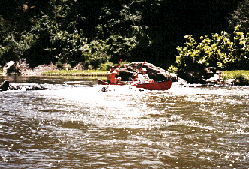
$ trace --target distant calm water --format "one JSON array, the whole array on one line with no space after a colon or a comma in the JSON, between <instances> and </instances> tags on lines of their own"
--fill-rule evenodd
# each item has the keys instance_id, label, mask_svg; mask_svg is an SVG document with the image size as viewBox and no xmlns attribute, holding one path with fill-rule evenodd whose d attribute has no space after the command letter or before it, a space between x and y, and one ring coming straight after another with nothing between
<instances>
[{"instance_id":1,"label":"distant calm water","mask_svg":"<svg viewBox=\"0 0 249 169\"><path fill-rule=\"evenodd\" d=\"M26 90L0 92L0 168L242 168L249 168L249 87L235 87L217 88L213 87L203 88L187 88L174 85L169 91L142 91L131 89L127 86L119 87L111 87L109 92L101 92L102 86L97 85L96 80L76 78L53 78L49 77L29 78L10 78L12 85L20 85L25 86L41 83L50 89L42 91L24 91ZM5 79L1 78L1 82Z\"/></svg>"}]
</instances>

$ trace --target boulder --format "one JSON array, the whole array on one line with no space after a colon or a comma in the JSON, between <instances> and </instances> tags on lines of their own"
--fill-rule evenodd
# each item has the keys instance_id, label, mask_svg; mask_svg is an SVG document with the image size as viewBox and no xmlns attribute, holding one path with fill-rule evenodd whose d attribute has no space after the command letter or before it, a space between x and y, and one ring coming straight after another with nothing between
<instances>
[{"instance_id":1,"label":"boulder","mask_svg":"<svg viewBox=\"0 0 249 169\"><path fill-rule=\"evenodd\" d=\"M30 86L25 89L27 90L44 90L48 89L40 85L32 85L34 86Z\"/></svg>"},{"instance_id":2,"label":"boulder","mask_svg":"<svg viewBox=\"0 0 249 169\"><path fill-rule=\"evenodd\" d=\"M41 85L36 85L28 86L18 85L16 86L10 85L9 80L8 82L7 80L3 82L0 86L0 91L15 90L23 90L23 89L27 91L32 90L46 90L47 88Z\"/></svg>"},{"instance_id":3,"label":"boulder","mask_svg":"<svg viewBox=\"0 0 249 169\"><path fill-rule=\"evenodd\" d=\"M84 64L81 62L79 62L74 68L74 70L78 70L83 71L84 69Z\"/></svg>"},{"instance_id":4,"label":"boulder","mask_svg":"<svg viewBox=\"0 0 249 169\"><path fill-rule=\"evenodd\" d=\"M9 81L5 80L0 86L0 90L3 91L7 91L9 87Z\"/></svg>"},{"instance_id":5,"label":"boulder","mask_svg":"<svg viewBox=\"0 0 249 169\"><path fill-rule=\"evenodd\" d=\"M207 82L205 83L219 84L224 83L223 77L222 76L222 72L218 71L220 72L217 71L217 73L214 73L213 76L205 80Z\"/></svg>"},{"instance_id":6,"label":"boulder","mask_svg":"<svg viewBox=\"0 0 249 169\"><path fill-rule=\"evenodd\" d=\"M3 73L9 75L14 74L12 73L20 75L21 73L20 68L20 64L16 62L12 61L11 61L7 63L6 63L5 67L3 69Z\"/></svg>"},{"instance_id":7,"label":"boulder","mask_svg":"<svg viewBox=\"0 0 249 169\"><path fill-rule=\"evenodd\" d=\"M147 62L143 65L144 62L133 62L129 64L127 64L120 66L119 70L119 74L118 76L122 77L122 81L129 81L135 78L135 77L139 70L142 66L147 69L147 73L150 79L154 79L154 81L165 81L170 79L171 77L170 73L159 67L156 67L156 66L152 64Z\"/></svg>"},{"instance_id":8,"label":"boulder","mask_svg":"<svg viewBox=\"0 0 249 169\"><path fill-rule=\"evenodd\" d=\"M205 82L204 78L205 74L205 70L195 70L189 71L191 70L182 70L178 71L178 76L185 80L189 83L200 83L204 84Z\"/></svg>"},{"instance_id":9,"label":"boulder","mask_svg":"<svg viewBox=\"0 0 249 169\"><path fill-rule=\"evenodd\" d=\"M195 83L210 84L220 84L224 82L222 76L222 72L217 70L215 67L209 67L205 68L196 70L185 70L183 69L178 71L178 76L182 78L188 82L189 83Z\"/></svg>"}]
</instances>

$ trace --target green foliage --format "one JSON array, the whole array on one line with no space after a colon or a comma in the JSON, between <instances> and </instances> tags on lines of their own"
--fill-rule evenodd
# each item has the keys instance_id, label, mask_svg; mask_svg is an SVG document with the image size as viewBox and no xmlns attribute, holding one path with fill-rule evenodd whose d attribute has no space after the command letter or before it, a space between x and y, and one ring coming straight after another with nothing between
<instances>
[{"instance_id":1,"label":"green foliage","mask_svg":"<svg viewBox=\"0 0 249 169\"><path fill-rule=\"evenodd\" d=\"M174 57L172 46L179 42L174 41L183 31L178 31L179 25L177 22L181 22L186 17L180 17L176 14L182 13L182 9L186 8L190 2L182 2L180 6L179 3L175 2L152 0L134 0L128 1L106 0L99 1L99 0L84 1L74 0L37 0L27 1L13 0L10 4L8 0L4 0L4 3L0 2L1 5L7 5L9 11L1 9L0 11L8 11L0 16L0 65L10 60L18 60L21 58L26 58L30 66L38 66L35 64L47 64L50 62L72 63L83 62L86 68L90 65L93 69L99 68L101 64L111 61L117 63L120 58L130 60L139 60L149 56L152 61L164 61L173 56ZM181 56L187 56L177 61L180 66L189 65L193 63L200 66L213 65L217 63L222 67L227 67L233 60L238 61L231 56L240 56L240 63L245 61L244 57L246 56L241 49L243 38L245 39L244 45L247 44L247 37L243 37L239 35L235 35L238 39L238 43L234 41L238 48L232 55L230 49L224 43L225 49L219 49L219 43L214 42L213 37L203 44L199 44L192 39L188 39L189 43L187 49L183 48ZM222 59L216 61L215 58L228 58L228 60ZM178 6L175 10L170 9L172 6ZM173 13L167 12L169 10L174 11ZM167 24L169 29L164 29ZM194 2L202 6L202 3ZM174 34L175 30L179 32ZM169 52L171 56L168 56Z\"/></svg>"},{"instance_id":2,"label":"green foliage","mask_svg":"<svg viewBox=\"0 0 249 169\"><path fill-rule=\"evenodd\" d=\"M105 62L107 63L102 63L100 66L100 70L105 71L109 71L111 67L112 65L113 67L113 62Z\"/></svg>"},{"instance_id":3,"label":"green foliage","mask_svg":"<svg viewBox=\"0 0 249 169\"><path fill-rule=\"evenodd\" d=\"M239 79L243 78L248 80L249 82L249 71L241 70L238 70L234 71L222 71L223 75L222 75L224 80L233 79Z\"/></svg>"},{"instance_id":4,"label":"green foliage","mask_svg":"<svg viewBox=\"0 0 249 169\"><path fill-rule=\"evenodd\" d=\"M222 75L224 80L233 79L235 79L235 84L244 85L249 85L249 71L241 70L238 70L234 71L222 71L223 74Z\"/></svg>"},{"instance_id":5,"label":"green foliage","mask_svg":"<svg viewBox=\"0 0 249 169\"><path fill-rule=\"evenodd\" d=\"M172 73L176 73L178 70L178 68L173 65L172 65L168 68L168 72Z\"/></svg>"},{"instance_id":6,"label":"green foliage","mask_svg":"<svg viewBox=\"0 0 249 169\"><path fill-rule=\"evenodd\" d=\"M93 76L91 75L101 76L106 75L106 71L90 70L86 70L82 71L78 70L68 70L70 71L65 70L61 69L63 70L50 71L44 72L41 74L46 75L54 75L69 76Z\"/></svg>"},{"instance_id":7,"label":"green foliage","mask_svg":"<svg viewBox=\"0 0 249 169\"><path fill-rule=\"evenodd\" d=\"M141 18L141 12L130 10L130 4L126 4L114 1L94 1L83 3L79 1L63 0L56 0L44 1L44 5L51 11L44 10L41 5L35 4L39 2L35 0L28 4L17 3L23 11L19 9L12 17L22 16L23 21L25 17L32 21L27 28L23 27L16 32L12 29L21 25L18 21L12 26L13 22L7 20L0 16L0 32L2 36L0 38L0 60L2 64L10 60L18 60L23 57L27 58L27 62L33 62L32 67L37 63L47 63L51 61L64 63L77 62L84 62L87 68L89 65L93 69L98 68L100 64L107 62L112 58L125 57L129 56L131 50L135 48L138 43L137 38L141 32L135 26ZM31 13L33 8L39 9L38 13ZM96 16L92 14L92 5L94 5L94 9ZM91 31L97 34L89 36ZM81 8L84 4L84 10Z\"/></svg>"},{"instance_id":8,"label":"green foliage","mask_svg":"<svg viewBox=\"0 0 249 169\"><path fill-rule=\"evenodd\" d=\"M15 32L10 29L11 27L10 23L9 22L5 20L0 16L0 26L1 24L0 31L1 35L2 35L0 39L0 64L3 65L7 62L11 60L17 61L23 56L23 52L29 49L34 42L36 38L32 33L28 32L25 31L21 33Z\"/></svg>"},{"instance_id":9,"label":"green foliage","mask_svg":"<svg viewBox=\"0 0 249 169\"><path fill-rule=\"evenodd\" d=\"M124 66L125 65L129 64L131 63L126 60L125 60L120 63L120 67Z\"/></svg>"},{"instance_id":10,"label":"green foliage","mask_svg":"<svg viewBox=\"0 0 249 169\"><path fill-rule=\"evenodd\" d=\"M219 29L223 22L227 7L236 5L235 0L225 2L224 0L215 2L211 1L183 1L179 3L175 1L151 0L132 0L128 1L112 0L86 0L82 1L78 0L2 0L0 3L1 7L0 12L1 17L0 28L0 58L1 64L11 59L27 58L29 65L36 66L36 64L48 64L50 61L55 62L59 61L63 63L78 62L84 62L85 65L92 65L94 69L106 61L118 62L120 58L132 61L141 61L148 58L153 62L167 63L174 59L176 51L174 45L182 43L182 35L195 32L202 34L209 33L210 28ZM189 15L189 7L193 7L198 14L193 15ZM202 22L202 18L207 18L208 22L204 21L198 26L189 23L194 23ZM206 9L207 5L216 7ZM226 10L220 12L220 7ZM179 23L186 26L179 27ZM208 24L212 21L214 23Z\"/></svg>"},{"instance_id":11,"label":"green foliage","mask_svg":"<svg viewBox=\"0 0 249 169\"><path fill-rule=\"evenodd\" d=\"M191 70L200 68L209 67L218 67L221 69L225 69L248 68L249 63L248 52L249 34L245 36L243 32L236 32L235 30L233 39L227 32L221 32L221 34L214 33L210 39L207 35L204 37L200 37L201 42L197 43L194 38L190 35L186 35L184 38L187 40L184 47L177 47L178 52L179 54L176 58L176 63L178 68L183 69L191 69Z\"/></svg>"},{"instance_id":12,"label":"green foliage","mask_svg":"<svg viewBox=\"0 0 249 169\"><path fill-rule=\"evenodd\" d=\"M230 27L233 28L238 25L240 25L239 30L236 31L238 31L245 32L243 33L249 32L249 19L248 21L249 15L249 0L244 0L240 2L239 3L239 4L236 10L232 13L231 12L231 16L228 19Z\"/></svg>"},{"instance_id":13,"label":"green foliage","mask_svg":"<svg viewBox=\"0 0 249 169\"><path fill-rule=\"evenodd\" d=\"M84 60L86 65L90 65L93 67L91 68L96 68L102 63L103 63L107 62L110 58L110 57L107 52L107 50L109 47L110 46L106 45L105 41L99 40L94 40L89 43L86 43L82 46L81 46L79 50L81 50L83 54Z\"/></svg>"},{"instance_id":14,"label":"green foliage","mask_svg":"<svg viewBox=\"0 0 249 169\"><path fill-rule=\"evenodd\" d=\"M92 70L93 68L93 66L92 65L88 65L88 70Z\"/></svg>"}]
</instances>

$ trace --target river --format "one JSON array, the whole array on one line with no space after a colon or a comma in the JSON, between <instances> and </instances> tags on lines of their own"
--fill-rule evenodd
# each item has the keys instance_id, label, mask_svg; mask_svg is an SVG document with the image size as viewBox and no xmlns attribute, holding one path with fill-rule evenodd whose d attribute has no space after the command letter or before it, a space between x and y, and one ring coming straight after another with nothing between
<instances>
[{"instance_id":1,"label":"river","mask_svg":"<svg viewBox=\"0 0 249 169\"><path fill-rule=\"evenodd\" d=\"M101 92L102 86L97 86L97 80L76 78L66 78L38 77L34 78L16 77L11 79L11 84L26 86L35 83L42 83L48 90L29 91L21 90L0 92L0 168L242 168L249 168L249 87L195 87L191 88L179 86L174 84L170 90L164 91L151 91L145 90L141 91L127 86L118 87L110 87L108 92ZM0 83L6 78L1 77Z\"/></svg>"}]
</instances>

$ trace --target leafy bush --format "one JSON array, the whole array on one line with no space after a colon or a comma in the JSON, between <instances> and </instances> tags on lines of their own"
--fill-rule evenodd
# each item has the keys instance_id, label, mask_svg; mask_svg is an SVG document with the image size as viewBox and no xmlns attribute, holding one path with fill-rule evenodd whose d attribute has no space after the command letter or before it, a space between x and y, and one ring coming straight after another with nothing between
<instances>
[{"instance_id":1,"label":"leafy bush","mask_svg":"<svg viewBox=\"0 0 249 169\"><path fill-rule=\"evenodd\" d=\"M245 37L243 32L237 32L239 26L236 26L233 37L226 32L221 32L221 34L214 33L210 39L207 35L204 37L200 37L201 42L198 44L192 36L193 35L186 35L183 37L187 40L184 47L177 47L179 54L176 58L176 64L179 69L183 69L188 70L198 69L206 67L218 67L221 69L238 69L236 68L244 69L248 68L249 64L249 51L248 47L249 43L249 33Z\"/></svg>"},{"instance_id":2,"label":"leafy bush","mask_svg":"<svg viewBox=\"0 0 249 169\"><path fill-rule=\"evenodd\" d=\"M105 71L109 71L111 67L112 65L113 67L113 62L105 62L107 63L102 63L100 66L100 70Z\"/></svg>"},{"instance_id":3,"label":"leafy bush","mask_svg":"<svg viewBox=\"0 0 249 169\"><path fill-rule=\"evenodd\" d=\"M129 63L126 59L124 62L123 60L120 64L120 68L121 67L127 64L130 64L130 61Z\"/></svg>"},{"instance_id":4,"label":"leafy bush","mask_svg":"<svg viewBox=\"0 0 249 169\"><path fill-rule=\"evenodd\" d=\"M92 65L88 65L88 69L91 70L93 69L93 66Z\"/></svg>"},{"instance_id":5,"label":"leafy bush","mask_svg":"<svg viewBox=\"0 0 249 169\"><path fill-rule=\"evenodd\" d=\"M168 68L168 72L172 73L176 73L178 70L178 68L173 65L172 65Z\"/></svg>"}]
</instances>

